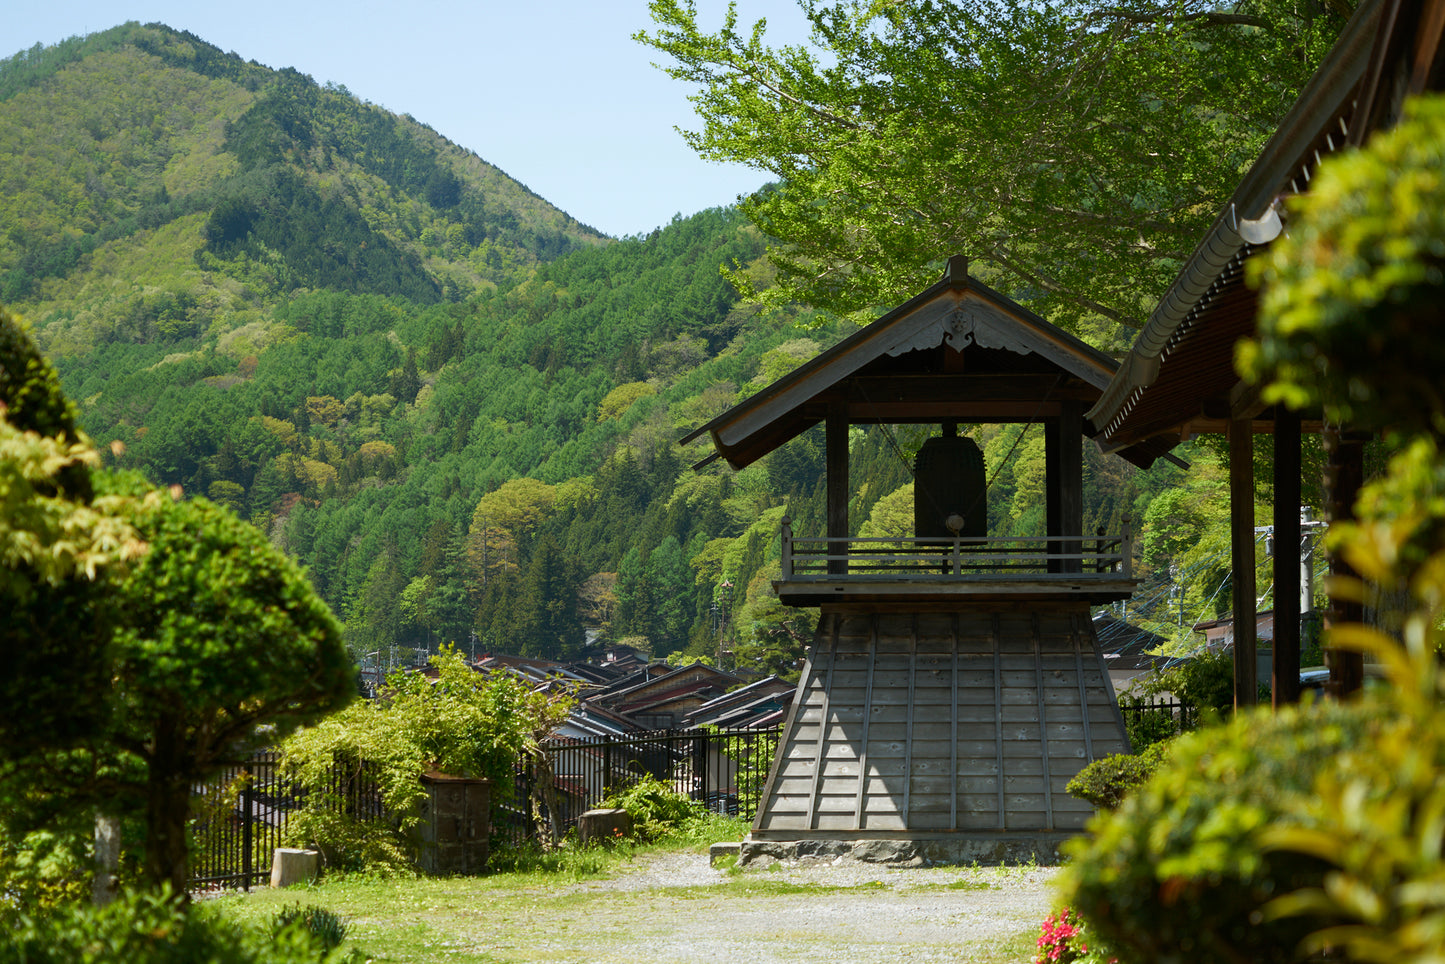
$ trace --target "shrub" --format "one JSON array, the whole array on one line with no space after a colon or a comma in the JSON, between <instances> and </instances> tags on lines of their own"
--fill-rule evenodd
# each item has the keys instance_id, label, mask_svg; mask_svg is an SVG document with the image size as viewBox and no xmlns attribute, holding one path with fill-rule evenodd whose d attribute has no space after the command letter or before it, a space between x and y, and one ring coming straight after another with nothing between
<instances>
[{"instance_id":1,"label":"shrub","mask_svg":"<svg viewBox=\"0 0 1445 964\"><path fill-rule=\"evenodd\" d=\"M1065 908L1057 914L1050 914L1041 925L1038 942L1039 953L1032 964L1113 964L1117 960L1110 956L1077 913Z\"/></svg>"},{"instance_id":2,"label":"shrub","mask_svg":"<svg viewBox=\"0 0 1445 964\"><path fill-rule=\"evenodd\" d=\"M1186 730L1212 717L1228 715L1232 711L1234 703L1234 672L1232 651L1209 651L1205 650L1147 677L1137 690L1146 695L1170 692L1186 707Z\"/></svg>"},{"instance_id":3,"label":"shrub","mask_svg":"<svg viewBox=\"0 0 1445 964\"><path fill-rule=\"evenodd\" d=\"M653 777L647 776L633 784L610 792L601 803L603 807L625 809L633 821L635 830L644 839L654 839L668 834L688 821L705 813L705 807Z\"/></svg>"},{"instance_id":4,"label":"shrub","mask_svg":"<svg viewBox=\"0 0 1445 964\"><path fill-rule=\"evenodd\" d=\"M346 923L341 917L330 910L312 905L303 907L298 904L283 908L273 916L271 931L273 939L281 939L284 932L288 929L300 930L310 935L319 947L323 958L343 942L348 928Z\"/></svg>"},{"instance_id":5,"label":"shrub","mask_svg":"<svg viewBox=\"0 0 1445 964\"><path fill-rule=\"evenodd\" d=\"M1168 743L1158 742L1148 746L1140 755L1116 754L1104 757L1085 766L1066 786L1066 791L1073 796L1105 810L1116 810L1126 796L1137 787L1145 783L1167 758Z\"/></svg>"},{"instance_id":6,"label":"shrub","mask_svg":"<svg viewBox=\"0 0 1445 964\"><path fill-rule=\"evenodd\" d=\"M436 679L420 674L393 673L377 700L358 702L314 726L295 733L282 746L283 766L296 785L305 791L306 804L288 832L289 842L319 848L330 867L388 874L408 870L418 844L410 835L420 820L420 808L426 794L419 777L432 768L454 776L491 778L494 806L511 794L513 768L518 758L565 715L571 700L539 692L519 678L503 674L486 676L472 669L453 647L432 658ZM359 773L363 760L372 768L387 820L363 820L351 815L347 788L333 780L337 763L346 763Z\"/></svg>"},{"instance_id":7,"label":"shrub","mask_svg":"<svg viewBox=\"0 0 1445 964\"><path fill-rule=\"evenodd\" d=\"M1374 704L1340 705L1332 702L1268 713L1241 714L1227 725L1185 734L1171 744L1168 761L1113 812L1096 817L1089 837L1074 838L1065 848L1072 859L1061 878L1066 900L1094 924L1103 940L1131 959L1153 962L1292 961L1297 943L1322 922L1307 916L1263 921L1262 909L1272 898L1286 892L1321 885L1324 863L1308 854L1260 850L1252 835L1262 827L1306 826L1314 819L1300 810L1300 799L1310 792L1320 771L1344 749L1356 745L1377 726L1384 712Z\"/></svg>"},{"instance_id":8,"label":"shrub","mask_svg":"<svg viewBox=\"0 0 1445 964\"><path fill-rule=\"evenodd\" d=\"M184 907L167 888L127 894L102 909L83 904L44 916L21 916L0 946L0 964L254 964L336 964L347 959L340 951L327 947L305 927L283 927L274 936L228 921L204 906Z\"/></svg>"},{"instance_id":9,"label":"shrub","mask_svg":"<svg viewBox=\"0 0 1445 964\"><path fill-rule=\"evenodd\" d=\"M1302 819L1263 827L1255 838L1272 855L1299 855L1320 860L1327 870L1319 882L1279 897L1263 908L1265 920L1316 919L1329 925L1306 937L1300 950L1310 954L1336 947L1348 960L1384 964L1418 964L1445 959L1445 786L1440 777L1445 770L1445 672L1435 650L1439 637L1438 620L1428 611L1414 615L1404 645L1362 626L1337 628L1336 636L1379 656L1393 685L1370 696L1391 710L1369 730L1368 739L1346 750L1323 767L1302 807Z\"/></svg>"}]
</instances>

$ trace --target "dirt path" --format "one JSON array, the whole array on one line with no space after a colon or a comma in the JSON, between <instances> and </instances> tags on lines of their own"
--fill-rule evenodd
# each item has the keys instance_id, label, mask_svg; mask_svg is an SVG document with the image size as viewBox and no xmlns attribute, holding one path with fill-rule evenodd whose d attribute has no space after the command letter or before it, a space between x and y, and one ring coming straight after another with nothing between
<instances>
[{"instance_id":1,"label":"dirt path","mask_svg":"<svg viewBox=\"0 0 1445 964\"><path fill-rule=\"evenodd\" d=\"M557 903L550 908L553 924L546 934L531 934L532 947L499 947L480 940L470 948L501 960L551 961L569 964L668 964L713 962L739 964L950 962L1017 964L1032 960L1039 924L1052 905L1051 868L894 868L852 862L782 865L731 873L710 868L705 855L669 854L636 863L611 879L573 884L554 894L578 913L558 915Z\"/></svg>"}]
</instances>

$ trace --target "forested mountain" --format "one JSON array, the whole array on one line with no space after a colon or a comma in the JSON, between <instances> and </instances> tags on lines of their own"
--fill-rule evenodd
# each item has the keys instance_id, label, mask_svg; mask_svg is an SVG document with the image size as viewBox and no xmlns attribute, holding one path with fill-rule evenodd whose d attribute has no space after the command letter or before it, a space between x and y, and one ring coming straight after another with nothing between
<instances>
[{"instance_id":1,"label":"forested mountain","mask_svg":"<svg viewBox=\"0 0 1445 964\"><path fill-rule=\"evenodd\" d=\"M716 464L694 473L706 445L680 450L676 438L847 334L841 324L797 310L761 315L741 303L719 268L736 264L766 287L765 241L734 208L707 210L640 238L604 239L436 132L289 70L271 70L161 25L129 25L0 61L0 301L31 322L94 438L117 464L233 508L307 565L313 582L345 621L349 645L358 657L454 641L466 649L567 657L582 648L586 628L612 639L639 637L657 654L717 652L723 635L738 661L768 669L789 668L811 630L811 615L782 609L771 592L781 515L791 513L800 532L822 532L822 437L807 435L739 474ZM1178 469L1143 472L1090 453L1086 526L1117 529L1121 515L1144 519L1160 491L1172 496L1144 562L1167 577L1169 564L1212 565L1208 452L1200 490L1176 488ZM973 430L989 459L991 525L1001 533L1042 533L1043 428L982 426ZM928 430L855 430L853 519L883 533L911 502L910 460ZM1196 609L1224 599L1201 579Z\"/></svg>"}]
</instances>

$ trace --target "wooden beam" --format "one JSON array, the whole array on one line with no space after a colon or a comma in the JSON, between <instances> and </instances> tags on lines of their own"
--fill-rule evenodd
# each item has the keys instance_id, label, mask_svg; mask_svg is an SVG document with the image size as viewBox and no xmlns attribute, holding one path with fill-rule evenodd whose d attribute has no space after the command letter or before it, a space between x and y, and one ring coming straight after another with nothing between
<instances>
[{"instance_id":1,"label":"wooden beam","mask_svg":"<svg viewBox=\"0 0 1445 964\"><path fill-rule=\"evenodd\" d=\"M964 424L986 424L1028 422L1043 418L1057 417L1063 404L1057 401L995 401L986 399L967 403L942 401L924 402L852 402L848 407L848 419L853 424L929 424L952 420ZM805 415L810 415L814 409L810 405L802 410Z\"/></svg>"},{"instance_id":2,"label":"wooden beam","mask_svg":"<svg viewBox=\"0 0 1445 964\"><path fill-rule=\"evenodd\" d=\"M1299 413L1280 406L1276 413L1274 439L1274 494L1273 517L1274 541L1273 573L1274 589L1274 637L1272 663L1272 705L1276 708L1299 701L1300 639L1300 586L1301 532L1299 510L1301 494L1301 421Z\"/></svg>"},{"instance_id":3,"label":"wooden beam","mask_svg":"<svg viewBox=\"0 0 1445 964\"><path fill-rule=\"evenodd\" d=\"M827 523L827 535L831 538L846 538L849 534L848 504L850 491L849 474L849 424L845 405L839 404L829 408L825 424ZM846 574L848 570L846 558L829 562L829 574Z\"/></svg>"},{"instance_id":4,"label":"wooden beam","mask_svg":"<svg viewBox=\"0 0 1445 964\"><path fill-rule=\"evenodd\" d=\"M1253 429L1248 420L1230 421L1229 441L1230 463L1230 502L1235 690L1235 708L1255 705L1257 701L1256 631L1257 627L1255 563L1253 445Z\"/></svg>"}]
</instances>

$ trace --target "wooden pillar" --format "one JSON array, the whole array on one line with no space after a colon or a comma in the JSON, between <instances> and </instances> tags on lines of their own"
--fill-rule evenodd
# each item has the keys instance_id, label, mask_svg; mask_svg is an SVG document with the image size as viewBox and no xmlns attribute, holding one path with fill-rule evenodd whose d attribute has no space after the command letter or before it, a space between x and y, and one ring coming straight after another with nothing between
<instances>
[{"instance_id":1,"label":"wooden pillar","mask_svg":"<svg viewBox=\"0 0 1445 964\"><path fill-rule=\"evenodd\" d=\"M1273 524L1274 536L1273 577L1274 587L1274 639L1272 661L1272 706L1277 707L1299 701L1300 637L1300 586L1301 532L1299 510L1301 494L1301 419L1299 413L1282 406L1277 406L1274 424L1274 486Z\"/></svg>"},{"instance_id":2,"label":"wooden pillar","mask_svg":"<svg viewBox=\"0 0 1445 964\"><path fill-rule=\"evenodd\" d=\"M850 492L849 475L849 426L846 407L841 402L829 405L825 421L827 524L828 539L846 539L849 535L848 505ZM828 561L829 574L846 574L848 570L846 558ZM828 554L846 556L846 544L829 542Z\"/></svg>"},{"instance_id":3,"label":"wooden pillar","mask_svg":"<svg viewBox=\"0 0 1445 964\"><path fill-rule=\"evenodd\" d=\"M1060 416L1045 421L1046 482L1046 534L1052 537L1083 535L1083 492L1082 409L1078 401L1062 402ZM1056 560L1049 563L1048 572L1081 572L1081 560ZM1050 543L1050 552L1078 556L1082 551L1082 542Z\"/></svg>"},{"instance_id":4,"label":"wooden pillar","mask_svg":"<svg viewBox=\"0 0 1445 964\"><path fill-rule=\"evenodd\" d=\"M1231 539L1235 692L1235 708L1257 704L1255 539L1254 528L1253 428L1249 419L1232 419L1229 423Z\"/></svg>"},{"instance_id":5,"label":"wooden pillar","mask_svg":"<svg viewBox=\"0 0 1445 964\"><path fill-rule=\"evenodd\" d=\"M1059 506L1061 535L1082 537L1083 532L1083 452L1082 407L1077 401L1063 401L1059 422ZM1062 551L1068 555L1081 555L1082 541L1063 543ZM1082 572L1082 559L1068 560L1062 569L1067 572Z\"/></svg>"},{"instance_id":6,"label":"wooden pillar","mask_svg":"<svg viewBox=\"0 0 1445 964\"><path fill-rule=\"evenodd\" d=\"M1323 434L1326 463L1324 478L1324 493L1329 523L1355 519L1354 505L1363 481L1363 437L1344 432L1339 426L1326 424ZM1329 690L1337 696L1346 696L1359 691L1363 686L1363 658L1361 653L1326 647L1325 659L1330 671ZM1363 622L1363 608L1360 603L1331 596L1325 622L1326 634L1333 626ZM1357 579L1358 575L1338 553L1329 553L1329 572L1334 576Z\"/></svg>"},{"instance_id":7,"label":"wooden pillar","mask_svg":"<svg viewBox=\"0 0 1445 964\"><path fill-rule=\"evenodd\" d=\"M1050 418L1045 421L1045 438L1046 536L1057 537L1063 535L1063 520L1061 496L1062 473L1061 468L1060 430L1059 419ZM1052 558L1052 554L1059 551L1058 543L1049 542L1047 551L1051 556L1046 567L1049 574L1063 571L1058 561Z\"/></svg>"}]
</instances>

